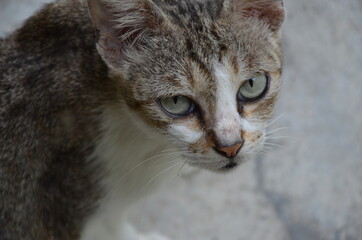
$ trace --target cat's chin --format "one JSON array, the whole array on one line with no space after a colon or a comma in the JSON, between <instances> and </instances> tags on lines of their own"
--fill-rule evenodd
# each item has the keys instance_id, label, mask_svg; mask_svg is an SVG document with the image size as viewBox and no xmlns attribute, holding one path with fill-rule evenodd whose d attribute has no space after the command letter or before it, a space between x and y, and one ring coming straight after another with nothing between
<instances>
[{"instance_id":1,"label":"cat's chin","mask_svg":"<svg viewBox=\"0 0 362 240\"><path fill-rule=\"evenodd\" d=\"M197 168L206 170L219 173L226 173L234 170L240 165L247 161L246 160L245 158L237 158L239 159L227 160L220 160L219 162L215 163L210 162L200 163L195 163L189 160L190 161L186 161L188 164L192 166Z\"/></svg>"},{"instance_id":2,"label":"cat's chin","mask_svg":"<svg viewBox=\"0 0 362 240\"><path fill-rule=\"evenodd\" d=\"M200 168L205 169L212 172L219 173L227 173L235 170L240 165L242 164L238 163L229 163L224 166L216 168L205 167L197 166Z\"/></svg>"},{"instance_id":3,"label":"cat's chin","mask_svg":"<svg viewBox=\"0 0 362 240\"><path fill-rule=\"evenodd\" d=\"M231 162L227 164L226 165L219 169L219 171L229 171L236 168L239 164L235 162Z\"/></svg>"},{"instance_id":4,"label":"cat's chin","mask_svg":"<svg viewBox=\"0 0 362 240\"><path fill-rule=\"evenodd\" d=\"M230 162L227 164L223 166L213 170L210 170L218 173L227 173L232 171L238 168L238 166L242 165L245 161L244 159L243 161L235 162Z\"/></svg>"}]
</instances>

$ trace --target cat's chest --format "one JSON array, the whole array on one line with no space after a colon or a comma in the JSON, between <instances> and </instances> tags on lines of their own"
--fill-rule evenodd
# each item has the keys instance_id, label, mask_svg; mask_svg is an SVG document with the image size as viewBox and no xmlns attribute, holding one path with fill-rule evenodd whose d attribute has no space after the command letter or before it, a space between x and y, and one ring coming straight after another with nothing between
<instances>
[{"instance_id":1,"label":"cat's chest","mask_svg":"<svg viewBox=\"0 0 362 240\"><path fill-rule=\"evenodd\" d=\"M122 235L121 222L125 221L125 216L132 205L157 186L159 181L177 175L178 167L182 165L177 152L166 142L161 140L160 136L147 133L148 129L140 123L135 123L140 120L133 117L132 114L126 114L117 107L105 109L102 121L102 133L97 142L93 156L98 163L102 168L103 175L100 181L103 192L96 211L88 219L83 230L82 239L119 239L118 235Z\"/></svg>"},{"instance_id":2,"label":"cat's chest","mask_svg":"<svg viewBox=\"0 0 362 240\"><path fill-rule=\"evenodd\" d=\"M154 135L150 129L143 125L137 117L130 114L125 114L110 108L104 112L103 127L102 125L103 132L97 143L94 154L97 160L104 168L103 187L108 198L121 198L115 201L127 202L132 201L147 192L157 184L158 180L163 179L169 175L182 165L179 152L175 151L171 144L163 139L160 135Z\"/></svg>"}]
</instances>

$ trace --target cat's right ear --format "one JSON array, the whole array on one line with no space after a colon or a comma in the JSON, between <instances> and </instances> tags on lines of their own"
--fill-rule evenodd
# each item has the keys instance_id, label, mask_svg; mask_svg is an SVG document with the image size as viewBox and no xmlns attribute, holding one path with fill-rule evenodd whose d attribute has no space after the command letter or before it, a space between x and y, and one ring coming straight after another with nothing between
<instances>
[{"instance_id":1,"label":"cat's right ear","mask_svg":"<svg viewBox=\"0 0 362 240\"><path fill-rule=\"evenodd\" d=\"M251 19L253 18L263 22L269 27L269 29L275 32L279 30L284 20L285 16L285 11L284 7L283 0L226 0L226 3L233 9L234 13L233 12L234 21L239 22L243 21L247 19Z\"/></svg>"},{"instance_id":2,"label":"cat's right ear","mask_svg":"<svg viewBox=\"0 0 362 240\"><path fill-rule=\"evenodd\" d=\"M126 57L128 52L133 52L139 48L143 38L155 29L160 27L164 21L163 15L153 3L147 0L88 0L88 7L91 18L97 32L97 47L100 54L107 63L116 68Z\"/></svg>"}]
</instances>

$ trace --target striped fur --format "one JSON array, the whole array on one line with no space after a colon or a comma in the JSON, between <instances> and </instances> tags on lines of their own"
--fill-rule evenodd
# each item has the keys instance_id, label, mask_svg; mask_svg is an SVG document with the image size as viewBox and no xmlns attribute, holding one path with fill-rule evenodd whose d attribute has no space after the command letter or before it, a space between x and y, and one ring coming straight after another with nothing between
<instances>
[{"instance_id":1,"label":"striped fur","mask_svg":"<svg viewBox=\"0 0 362 240\"><path fill-rule=\"evenodd\" d=\"M46 6L6 39L0 40L0 239L47 240L111 240L119 238L125 240L166 239L156 234L148 237L138 233L126 224L120 225L130 206L157 182L170 174L174 176L184 163L219 172L223 172L249 159L262 148L265 137L265 130L279 93L281 73L281 58L279 29L284 17L282 0L59 0ZM270 77L269 89L264 96L253 102L238 101L237 94L241 85L261 71ZM185 116L176 117L166 113L160 106L159 99L179 95L186 96L194 102L197 110ZM239 153L231 159L224 157L214 149L227 147L244 141Z\"/></svg>"}]
</instances>

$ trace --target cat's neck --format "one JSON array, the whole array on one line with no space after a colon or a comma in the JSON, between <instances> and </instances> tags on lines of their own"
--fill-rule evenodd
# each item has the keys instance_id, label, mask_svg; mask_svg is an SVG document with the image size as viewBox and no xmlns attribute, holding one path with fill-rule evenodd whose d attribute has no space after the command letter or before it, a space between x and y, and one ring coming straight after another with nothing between
<instances>
[{"instance_id":1,"label":"cat's neck","mask_svg":"<svg viewBox=\"0 0 362 240\"><path fill-rule=\"evenodd\" d=\"M104 169L102 178L103 195L96 211L88 220L83 230L82 239L89 239L89 236L96 237L103 228L99 226L111 227L115 235L119 230L119 222L124 220L126 213L135 202L157 185L159 180L171 176L176 176L178 169L174 160L179 157L175 154L168 151L172 147L164 141L161 141L162 137L153 134L152 129L148 129L136 115L122 103L112 106L107 106L103 112L101 120L101 124L102 133L99 139L93 156L96 160Z\"/></svg>"},{"instance_id":2,"label":"cat's neck","mask_svg":"<svg viewBox=\"0 0 362 240\"><path fill-rule=\"evenodd\" d=\"M118 105L108 107L104 110L102 120L102 134L99 140L95 152L96 159L105 167L105 176L103 184L106 196L105 200L112 199L126 203L132 202L141 195L147 192L156 185L157 180L167 175L168 169L170 174L173 166L178 167L174 164L180 164L180 161L174 161L180 157L176 153L172 152L172 146L164 140L162 136L158 135L146 126L136 114L132 113L130 109L122 103Z\"/></svg>"}]
</instances>

